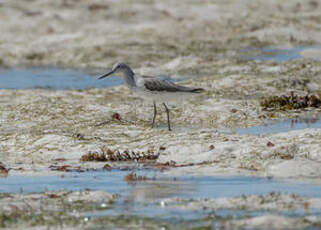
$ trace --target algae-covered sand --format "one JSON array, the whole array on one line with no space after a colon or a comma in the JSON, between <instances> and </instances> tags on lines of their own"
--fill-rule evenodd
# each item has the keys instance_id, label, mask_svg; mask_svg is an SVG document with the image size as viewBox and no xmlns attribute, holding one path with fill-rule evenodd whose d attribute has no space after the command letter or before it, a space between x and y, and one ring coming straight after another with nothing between
<instances>
[{"instance_id":1,"label":"algae-covered sand","mask_svg":"<svg viewBox=\"0 0 321 230\"><path fill-rule=\"evenodd\" d=\"M163 163L173 161L180 164L208 162L198 169L186 167L178 170L183 174L187 171L196 175L234 174L285 177L312 178L316 180L321 176L321 164L319 160L321 152L320 129L306 129L277 134L245 135L233 133L237 128L267 123L272 119L283 119L300 116L318 117L319 108L292 110L265 109L260 105L261 97L288 94L294 90L300 95L312 90L309 85L301 85L300 89L280 87L283 83L279 74L273 73L266 74L259 71L251 71L248 63L242 63L243 68L248 67L247 73L229 74L224 75L217 74L187 81L185 85L194 85L206 88L206 92L183 103L171 107L171 119L174 132L167 131L165 111L158 118L156 128L151 129L152 105L143 102L123 86L105 89L72 90L56 91L39 89L25 90L1 90L2 111L1 116L1 152L2 160L8 167L13 168L10 173L16 173L15 168L23 168L28 171L31 163L41 168L47 168L58 158L68 159L63 164L78 163L81 156L91 151L95 151L104 145L114 150L127 150L146 151L150 148L157 152L160 147L166 148L156 161ZM309 74L301 74L314 85L321 84L317 79L319 72L310 69ZM299 61L291 63L279 63L280 68L285 69ZM111 117L116 113L120 114L120 120ZM260 68L268 68L268 64L260 64ZM290 157L281 157L286 154Z\"/></svg>"},{"instance_id":2,"label":"algae-covered sand","mask_svg":"<svg viewBox=\"0 0 321 230\"><path fill-rule=\"evenodd\" d=\"M180 84L204 88L205 92L181 103L170 105L173 132L167 131L165 111L158 117L156 128L150 129L153 107L133 94L124 86L100 89L70 90L31 89L25 90L0 89L0 148L1 174L16 175L49 175L69 173L52 170L52 165L76 167L83 169L103 167L106 162L100 163L80 161L81 157L89 152L100 152L105 146L114 151L152 152L160 155L150 166L156 168L167 168L162 174L170 176L192 175L199 176L235 175L244 176L267 176L304 182L321 183L321 129L312 128L274 134L244 135L237 134L237 129L268 123L272 120L302 117L320 117L320 107L306 106L302 107L266 108L261 102L275 96L313 96L321 98L321 57L320 53L321 31L321 1L276 1L149 1L63 1L35 0L30 1L0 1L1 32L0 37L0 67L5 68L15 68L41 66L86 70L98 75L108 70L116 61L125 61L138 73L158 75L165 74L181 80ZM260 217L238 220L226 219L222 226L233 228L267 226L274 222L283 223L275 228L320 226L320 215L294 218L267 214ZM260 49L270 47L285 49L304 47L295 59L287 61L258 61L248 57L262 54ZM118 227L124 227L123 223L144 223L148 225L163 226L156 219L123 219ZM88 228L92 225L79 225L78 219L66 213L66 222L60 220L64 226L72 226ZM25 215L17 212L14 217L19 219L18 226L33 225ZM12 226L10 214L6 223L6 211L1 210L2 227ZM189 205L199 210L205 207L195 202ZM119 161L109 162L112 167L118 167ZM285 200L291 199L282 195L276 199ZM45 226L47 217L38 216L43 222ZM17 203L16 194L8 194ZM57 222L54 215L48 222ZM291 202L298 204L296 197ZM25 209L17 207L16 212ZM217 204L213 201L214 210ZM185 226L170 226L179 228Z\"/></svg>"}]
</instances>

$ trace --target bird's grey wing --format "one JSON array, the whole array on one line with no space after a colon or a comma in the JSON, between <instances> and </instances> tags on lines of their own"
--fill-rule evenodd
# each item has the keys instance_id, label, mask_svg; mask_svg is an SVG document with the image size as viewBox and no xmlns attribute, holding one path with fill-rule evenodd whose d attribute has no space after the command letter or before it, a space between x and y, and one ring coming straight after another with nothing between
<instances>
[{"instance_id":1,"label":"bird's grey wing","mask_svg":"<svg viewBox=\"0 0 321 230\"><path fill-rule=\"evenodd\" d=\"M189 92L198 93L203 90L199 88L191 88L183 86L178 85L170 81L156 78L150 78L146 77L144 81L144 85L146 89L151 91L158 92Z\"/></svg>"}]
</instances>

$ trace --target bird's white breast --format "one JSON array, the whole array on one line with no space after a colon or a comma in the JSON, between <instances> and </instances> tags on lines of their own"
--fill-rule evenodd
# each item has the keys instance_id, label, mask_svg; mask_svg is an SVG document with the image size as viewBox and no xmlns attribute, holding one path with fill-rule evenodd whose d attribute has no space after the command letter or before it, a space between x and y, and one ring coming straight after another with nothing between
<instances>
[{"instance_id":1,"label":"bird's white breast","mask_svg":"<svg viewBox=\"0 0 321 230\"><path fill-rule=\"evenodd\" d=\"M156 91L150 91L144 88L141 88L137 87L132 89L134 93L143 99L157 102L161 103L166 102L179 101L184 99L184 98L192 96L191 93L180 92L176 92Z\"/></svg>"}]
</instances>

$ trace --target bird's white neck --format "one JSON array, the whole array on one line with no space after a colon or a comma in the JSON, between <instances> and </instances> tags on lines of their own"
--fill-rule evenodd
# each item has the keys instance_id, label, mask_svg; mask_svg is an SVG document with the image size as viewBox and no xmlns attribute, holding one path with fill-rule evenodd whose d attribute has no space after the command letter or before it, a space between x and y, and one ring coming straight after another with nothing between
<instances>
[{"instance_id":1,"label":"bird's white neck","mask_svg":"<svg viewBox=\"0 0 321 230\"><path fill-rule=\"evenodd\" d=\"M129 68L124 68L119 71L122 76L124 80L125 85L130 88L132 88L136 87L136 82L134 76L135 75L133 71L128 67Z\"/></svg>"}]
</instances>

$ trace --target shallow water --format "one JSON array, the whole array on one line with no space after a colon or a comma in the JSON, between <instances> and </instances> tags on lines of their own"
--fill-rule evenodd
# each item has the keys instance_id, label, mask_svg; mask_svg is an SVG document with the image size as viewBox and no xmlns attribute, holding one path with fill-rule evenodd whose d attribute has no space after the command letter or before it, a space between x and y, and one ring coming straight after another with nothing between
<instances>
[{"instance_id":1,"label":"shallow water","mask_svg":"<svg viewBox=\"0 0 321 230\"><path fill-rule=\"evenodd\" d=\"M122 84L122 78L112 76L103 80L97 80L97 76L92 75L82 72L74 70L67 69L45 68L27 68L25 69L0 69L0 89L30 89L35 88L58 89L77 89L100 88L111 87Z\"/></svg>"},{"instance_id":2,"label":"shallow water","mask_svg":"<svg viewBox=\"0 0 321 230\"><path fill-rule=\"evenodd\" d=\"M121 85L123 82L122 78L117 76L111 76L102 80L97 79L99 76L71 69L45 68L22 68L20 69L0 69L0 89L28 89L41 88L58 90L71 89L105 88L114 86ZM166 75L160 75L159 78L176 82L184 80L188 80L193 77L187 76L174 76L173 78Z\"/></svg>"},{"instance_id":3,"label":"shallow water","mask_svg":"<svg viewBox=\"0 0 321 230\"><path fill-rule=\"evenodd\" d=\"M242 195L261 194L267 194L271 192L280 192L300 194L306 196L316 196L321 197L321 185L307 184L297 184L269 178L255 177L242 177L218 176L214 177L200 176L194 177L190 176L168 177L163 176L161 172L149 169L143 169L132 171L114 169L110 171L105 171L73 172L67 173L63 176L24 176L10 175L5 178L0 178L1 187L0 192L12 192L16 193L21 192L25 193L58 190L82 190L86 189L99 190L115 193L132 200L140 201L157 200L170 197L193 198L206 198L233 197ZM128 182L124 180L125 176L132 172L147 177L144 181L132 181Z\"/></svg>"},{"instance_id":4,"label":"shallow water","mask_svg":"<svg viewBox=\"0 0 321 230\"><path fill-rule=\"evenodd\" d=\"M302 52L309 49L321 49L321 47L319 46L301 46L303 47L283 48L275 48L271 47L263 48L250 48L244 49L240 52L242 53L242 58L248 60L269 61L283 62L290 61L296 59L305 58L302 56Z\"/></svg>"},{"instance_id":5,"label":"shallow water","mask_svg":"<svg viewBox=\"0 0 321 230\"><path fill-rule=\"evenodd\" d=\"M238 197L242 195L259 195L268 194L272 192L292 193L310 197L321 197L321 185L292 183L284 181L269 178L255 177L192 177L188 176L178 177L163 177L160 172L148 169L135 170L136 175L147 176L146 180L129 182L124 180L125 176L134 171L117 170L109 171L92 171L80 173L77 172L67 173L63 176L9 176L5 178L0 178L0 193L4 192L25 193L58 190L83 190L87 189L96 190L101 190L121 195L121 198L117 201L112 209L92 212L83 213L82 215L89 217L112 215L133 215L142 216L174 221L183 220L193 220L209 214L209 210L197 211L169 208L165 206L159 206L159 202L163 199L167 198L176 197L187 199L200 199L226 197ZM262 211L226 210L222 209L215 212L216 216L257 216L262 214ZM282 214L294 216L304 216L304 211L293 211ZM321 215L321 210L311 210L315 215Z\"/></svg>"},{"instance_id":6,"label":"shallow water","mask_svg":"<svg viewBox=\"0 0 321 230\"><path fill-rule=\"evenodd\" d=\"M242 134L269 134L287 132L295 130L299 130L309 128L321 128L321 119L319 118L304 118L300 119L290 119L279 121L270 121L272 122L267 124L246 128L238 129L235 133Z\"/></svg>"}]
</instances>

